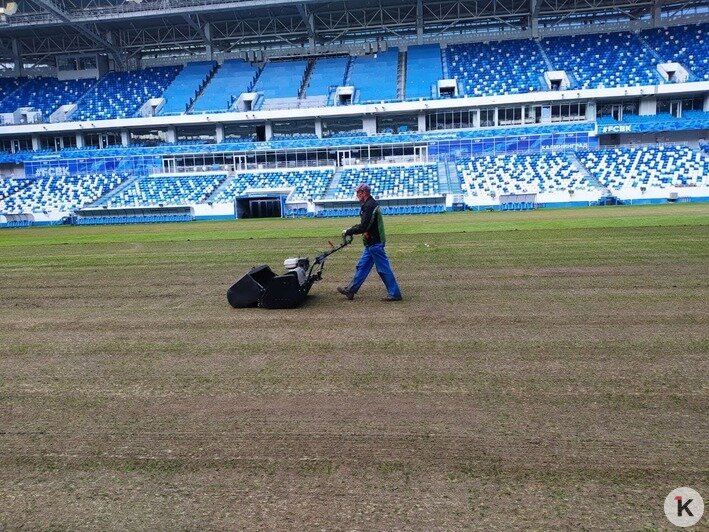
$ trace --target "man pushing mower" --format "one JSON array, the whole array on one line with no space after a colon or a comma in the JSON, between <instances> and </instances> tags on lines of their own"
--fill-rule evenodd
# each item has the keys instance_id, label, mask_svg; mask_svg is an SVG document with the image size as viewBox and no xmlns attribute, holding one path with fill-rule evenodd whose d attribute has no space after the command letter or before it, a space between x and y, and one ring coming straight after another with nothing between
<instances>
[{"instance_id":1,"label":"man pushing mower","mask_svg":"<svg viewBox=\"0 0 709 532\"><path fill-rule=\"evenodd\" d=\"M386 287L388 295L381 301L402 301L402 295L385 250L385 235L383 218L379 204L372 196L370 186L362 182L356 189L356 195L361 205L360 216L360 223L342 231L343 237L359 234L363 235L364 250L356 266L355 274L351 282L346 287L338 287L338 292L344 295L348 300L352 300L364 282L374 265Z\"/></svg>"}]
</instances>

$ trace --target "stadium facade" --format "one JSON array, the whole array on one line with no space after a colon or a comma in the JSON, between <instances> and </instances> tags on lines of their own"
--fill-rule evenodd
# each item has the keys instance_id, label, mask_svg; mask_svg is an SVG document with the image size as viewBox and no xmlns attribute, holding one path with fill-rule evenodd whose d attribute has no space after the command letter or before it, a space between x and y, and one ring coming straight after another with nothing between
<instances>
[{"instance_id":1,"label":"stadium facade","mask_svg":"<svg viewBox=\"0 0 709 532\"><path fill-rule=\"evenodd\" d=\"M0 225L9 226L51 223L120 223L262 216L347 216L357 212L352 189L358 181L369 180L388 213L430 213L453 209L521 209L618 203L654 203L709 200L709 149L704 141L709 127L709 2L450 2L280 2L154 2L130 0L5 4L0 40L4 63L0 85L0 175Z\"/></svg>"}]
</instances>

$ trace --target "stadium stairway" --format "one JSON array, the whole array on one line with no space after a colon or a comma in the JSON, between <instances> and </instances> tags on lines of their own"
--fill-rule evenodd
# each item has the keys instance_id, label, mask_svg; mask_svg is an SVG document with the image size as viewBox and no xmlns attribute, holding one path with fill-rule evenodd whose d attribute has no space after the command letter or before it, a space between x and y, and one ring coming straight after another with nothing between
<instances>
[{"instance_id":1,"label":"stadium stairway","mask_svg":"<svg viewBox=\"0 0 709 532\"><path fill-rule=\"evenodd\" d=\"M221 192L231 184L237 177L236 172L231 171L227 174L227 178L206 198L204 202L207 203L213 202L215 198L217 198Z\"/></svg>"},{"instance_id":2,"label":"stadium stairway","mask_svg":"<svg viewBox=\"0 0 709 532\"><path fill-rule=\"evenodd\" d=\"M446 79L450 79L448 65L447 50L447 46L443 45L441 49L441 57L443 73L443 78Z\"/></svg>"},{"instance_id":3,"label":"stadium stairway","mask_svg":"<svg viewBox=\"0 0 709 532\"><path fill-rule=\"evenodd\" d=\"M342 167L338 166L335 171L333 175L332 179L326 191L323 195L321 199L327 199L331 200L336 198L336 193L338 192L339 188L340 179L342 171Z\"/></svg>"},{"instance_id":4,"label":"stadium stairway","mask_svg":"<svg viewBox=\"0 0 709 532\"><path fill-rule=\"evenodd\" d=\"M567 152L566 154L567 158L571 161L586 178L589 184L600 189L603 193L598 202L599 205L610 205L618 203L621 203L613 194L611 190L600 182L597 177L590 172L574 152Z\"/></svg>"},{"instance_id":5,"label":"stadium stairway","mask_svg":"<svg viewBox=\"0 0 709 532\"><path fill-rule=\"evenodd\" d=\"M343 86L347 86L350 84L351 76L352 69L354 61L354 57L350 56L348 60L344 75L343 82Z\"/></svg>"},{"instance_id":6,"label":"stadium stairway","mask_svg":"<svg viewBox=\"0 0 709 532\"><path fill-rule=\"evenodd\" d=\"M406 51L400 51L399 53L397 71L397 98L402 101L405 97L406 75L406 69L407 55L408 55Z\"/></svg>"},{"instance_id":7,"label":"stadium stairway","mask_svg":"<svg viewBox=\"0 0 709 532\"><path fill-rule=\"evenodd\" d=\"M443 161L439 161L438 166L439 187L441 194L450 194L450 182L448 174L448 166L447 162Z\"/></svg>"},{"instance_id":8,"label":"stadium stairway","mask_svg":"<svg viewBox=\"0 0 709 532\"><path fill-rule=\"evenodd\" d=\"M186 108L185 115L191 112L198 98L202 95L206 88L214 77L221 67L218 63L210 70L193 97Z\"/></svg>"},{"instance_id":9,"label":"stadium stairway","mask_svg":"<svg viewBox=\"0 0 709 532\"><path fill-rule=\"evenodd\" d=\"M458 173L455 160L447 162L447 170L446 174L448 179L449 194L460 195L464 194L461 184L461 179Z\"/></svg>"},{"instance_id":10,"label":"stadium stairway","mask_svg":"<svg viewBox=\"0 0 709 532\"><path fill-rule=\"evenodd\" d=\"M662 63L663 61L662 59L642 35L638 34L633 34L640 42L643 48L653 57L657 60L657 63ZM657 84L666 83L657 69L655 69L655 76L657 80Z\"/></svg>"},{"instance_id":11,"label":"stadium stairway","mask_svg":"<svg viewBox=\"0 0 709 532\"><path fill-rule=\"evenodd\" d=\"M540 52L543 59L547 66L549 71L551 71L555 70L554 66L546 53L544 49L541 45L540 41L535 39L534 43L535 42ZM543 83L542 87L546 86Z\"/></svg>"},{"instance_id":12,"label":"stadium stairway","mask_svg":"<svg viewBox=\"0 0 709 532\"><path fill-rule=\"evenodd\" d=\"M306 94L306 90L310 82L311 77L313 72L316 61L317 60L311 57L308 61L303 77L300 88L298 92L298 98L303 99Z\"/></svg>"}]
</instances>

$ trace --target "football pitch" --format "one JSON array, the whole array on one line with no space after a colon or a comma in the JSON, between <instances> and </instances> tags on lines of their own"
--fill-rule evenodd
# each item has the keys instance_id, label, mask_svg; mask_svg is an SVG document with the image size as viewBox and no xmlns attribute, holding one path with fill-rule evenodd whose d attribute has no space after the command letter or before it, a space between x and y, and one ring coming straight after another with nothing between
<instances>
[{"instance_id":1,"label":"football pitch","mask_svg":"<svg viewBox=\"0 0 709 532\"><path fill-rule=\"evenodd\" d=\"M278 219L155 225L43 227L0 231L0 529L202 530L217 529L435 530L583 529L662 530L672 528L662 509L671 489L688 485L709 498L709 204L470 213L385 218L388 251L405 300L382 303L383 285L374 271L353 301L335 292L350 279L361 249L360 240L329 258L304 307L292 310L232 309L225 300L228 287L252 266L264 263L280 274L285 257L317 255L356 219Z\"/></svg>"}]
</instances>

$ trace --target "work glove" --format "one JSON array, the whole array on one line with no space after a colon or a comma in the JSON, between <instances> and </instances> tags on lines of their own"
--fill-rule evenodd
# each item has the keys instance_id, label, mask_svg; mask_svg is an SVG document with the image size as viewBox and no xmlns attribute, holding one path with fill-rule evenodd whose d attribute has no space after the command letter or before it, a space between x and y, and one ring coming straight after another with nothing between
<instances>
[{"instance_id":1,"label":"work glove","mask_svg":"<svg viewBox=\"0 0 709 532\"><path fill-rule=\"evenodd\" d=\"M347 233L348 229L343 229L342 232L342 236L344 239L347 235Z\"/></svg>"}]
</instances>

